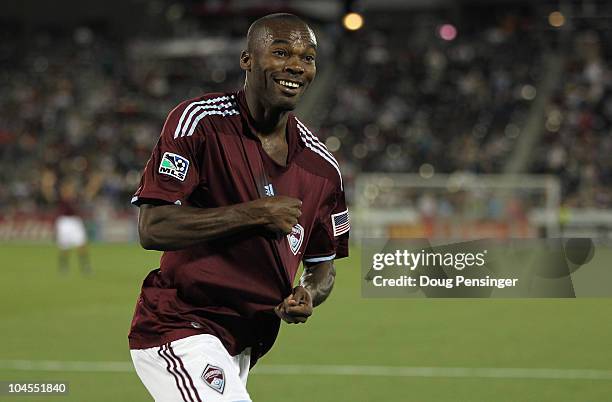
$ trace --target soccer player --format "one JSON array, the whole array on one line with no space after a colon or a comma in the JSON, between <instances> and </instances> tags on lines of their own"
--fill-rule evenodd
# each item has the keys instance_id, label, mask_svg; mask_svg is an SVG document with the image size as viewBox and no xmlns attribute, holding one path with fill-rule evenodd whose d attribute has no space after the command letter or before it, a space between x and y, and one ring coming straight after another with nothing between
<instances>
[{"instance_id":1,"label":"soccer player","mask_svg":"<svg viewBox=\"0 0 612 402\"><path fill-rule=\"evenodd\" d=\"M159 269L150 272L144 281L129 335L131 354L138 375L156 401L235 402L251 401L246 386L248 371L273 345L282 319L288 323L303 323L331 292L335 276L333 260L348 256L349 217L338 163L319 140L292 112L316 75L317 40L311 28L295 15L273 13L254 22L247 33L247 48L240 55L240 65L246 76L244 88L238 92L209 94L182 103L170 112L132 202L140 207L139 226L140 241L144 248L164 251ZM301 260L305 267L299 286L292 287Z\"/></svg>"},{"instance_id":2,"label":"soccer player","mask_svg":"<svg viewBox=\"0 0 612 402\"><path fill-rule=\"evenodd\" d=\"M58 267L60 273L64 274L68 272L68 260L70 250L76 249L78 256L81 273L86 275L91 274L91 269L88 249L87 244L87 235L83 220L78 210L76 189L74 183L69 180L61 184L59 191L59 199L57 215L55 223L55 238L59 251Z\"/></svg>"}]
</instances>

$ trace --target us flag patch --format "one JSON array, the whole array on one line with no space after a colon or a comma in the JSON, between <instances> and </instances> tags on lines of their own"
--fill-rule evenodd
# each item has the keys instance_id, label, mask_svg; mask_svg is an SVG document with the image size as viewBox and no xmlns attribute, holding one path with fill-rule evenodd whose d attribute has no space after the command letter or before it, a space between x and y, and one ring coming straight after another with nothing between
<instances>
[{"instance_id":1,"label":"us flag patch","mask_svg":"<svg viewBox=\"0 0 612 402\"><path fill-rule=\"evenodd\" d=\"M336 214L331 215L333 231L334 238L335 237L342 235L350 230L350 218L349 214L348 209L344 211Z\"/></svg>"}]
</instances>

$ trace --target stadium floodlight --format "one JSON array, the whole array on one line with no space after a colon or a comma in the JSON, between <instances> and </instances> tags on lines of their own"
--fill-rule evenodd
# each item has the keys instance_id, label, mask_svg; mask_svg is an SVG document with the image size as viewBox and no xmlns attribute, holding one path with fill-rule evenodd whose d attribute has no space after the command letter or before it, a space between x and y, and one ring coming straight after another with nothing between
<instances>
[{"instance_id":1,"label":"stadium floodlight","mask_svg":"<svg viewBox=\"0 0 612 402\"><path fill-rule=\"evenodd\" d=\"M550 25L554 27L559 28L563 26L565 22L565 16L559 11L554 11L549 14L548 21Z\"/></svg>"},{"instance_id":2,"label":"stadium floodlight","mask_svg":"<svg viewBox=\"0 0 612 402\"><path fill-rule=\"evenodd\" d=\"M447 41L451 41L455 39L457 35L457 29L454 25L450 24L444 24L438 28L438 34L443 40Z\"/></svg>"},{"instance_id":3,"label":"stadium floodlight","mask_svg":"<svg viewBox=\"0 0 612 402\"><path fill-rule=\"evenodd\" d=\"M351 12L346 14L343 18L343 25L347 30L354 31L361 29L363 27L364 21L363 16L360 14L355 12Z\"/></svg>"}]
</instances>

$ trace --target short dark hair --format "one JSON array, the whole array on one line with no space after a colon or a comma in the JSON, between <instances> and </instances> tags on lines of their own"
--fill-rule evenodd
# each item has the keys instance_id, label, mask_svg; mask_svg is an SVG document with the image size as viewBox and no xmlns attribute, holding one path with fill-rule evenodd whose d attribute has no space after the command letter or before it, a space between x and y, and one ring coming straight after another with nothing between
<instances>
[{"instance_id":1,"label":"short dark hair","mask_svg":"<svg viewBox=\"0 0 612 402\"><path fill-rule=\"evenodd\" d=\"M260 33L272 23L283 21L291 22L304 25L310 29L307 23L297 16L289 13L274 13L262 17L253 22L250 26L247 33L247 50L252 51L258 44L258 42L261 38Z\"/></svg>"}]
</instances>

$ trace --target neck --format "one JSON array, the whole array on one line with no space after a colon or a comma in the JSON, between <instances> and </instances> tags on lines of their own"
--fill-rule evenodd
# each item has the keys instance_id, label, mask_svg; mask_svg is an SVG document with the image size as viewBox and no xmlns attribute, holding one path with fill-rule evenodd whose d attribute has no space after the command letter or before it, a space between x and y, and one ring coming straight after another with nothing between
<instances>
[{"instance_id":1,"label":"neck","mask_svg":"<svg viewBox=\"0 0 612 402\"><path fill-rule=\"evenodd\" d=\"M244 88L246 101L254 126L261 135L269 135L279 133L284 133L288 117L288 111L275 108L265 104L246 84Z\"/></svg>"}]
</instances>

